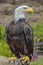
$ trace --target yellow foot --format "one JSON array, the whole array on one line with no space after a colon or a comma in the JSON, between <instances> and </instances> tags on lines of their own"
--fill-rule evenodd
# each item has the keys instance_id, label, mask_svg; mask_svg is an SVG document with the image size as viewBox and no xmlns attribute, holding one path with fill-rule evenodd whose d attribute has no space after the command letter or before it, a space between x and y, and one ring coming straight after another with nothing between
<instances>
[{"instance_id":1,"label":"yellow foot","mask_svg":"<svg viewBox=\"0 0 43 65\"><path fill-rule=\"evenodd\" d=\"M22 59L23 62L30 62L30 58L28 56L24 56Z\"/></svg>"},{"instance_id":2,"label":"yellow foot","mask_svg":"<svg viewBox=\"0 0 43 65\"><path fill-rule=\"evenodd\" d=\"M9 62L12 61L18 60L17 59L17 57L11 57L10 59L9 57Z\"/></svg>"}]
</instances>

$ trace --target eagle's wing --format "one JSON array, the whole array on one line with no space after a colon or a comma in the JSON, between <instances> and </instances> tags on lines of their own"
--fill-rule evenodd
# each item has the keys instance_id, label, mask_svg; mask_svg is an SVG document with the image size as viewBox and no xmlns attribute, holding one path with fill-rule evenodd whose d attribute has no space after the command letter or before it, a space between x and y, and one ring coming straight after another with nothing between
<instances>
[{"instance_id":1,"label":"eagle's wing","mask_svg":"<svg viewBox=\"0 0 43 65\"><path fill-rule=\"evenodd\" d=\"M28 52L29 54L33 54L34 43L33 32L33 31L30 25L26 24L24 27L24 31L25 41L27 46Z\"/></svg>"}]
</instances>

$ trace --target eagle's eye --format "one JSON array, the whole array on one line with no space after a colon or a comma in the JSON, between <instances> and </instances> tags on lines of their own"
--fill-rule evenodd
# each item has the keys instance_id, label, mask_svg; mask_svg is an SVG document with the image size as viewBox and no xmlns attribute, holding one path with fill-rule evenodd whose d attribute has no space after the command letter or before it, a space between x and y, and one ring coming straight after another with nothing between
<instances>
[{"instance_id":1,"label":"eagle's eye","mask_svg":"<svg viewBox=\"0 0 43 65\"><path fill-rule=\"evenodd\" d=\"M25 6L24 9L27 9Z\"/></svg>"}]
</instances>

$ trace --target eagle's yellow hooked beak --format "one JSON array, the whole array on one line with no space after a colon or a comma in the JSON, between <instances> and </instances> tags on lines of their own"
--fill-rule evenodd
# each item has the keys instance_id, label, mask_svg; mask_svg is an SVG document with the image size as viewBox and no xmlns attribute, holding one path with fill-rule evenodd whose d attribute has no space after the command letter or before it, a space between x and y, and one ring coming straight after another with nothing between
<instances>
[{"instance_id":1,"label":"eagle's yellow hooked beak","mask_svg":"<svg viewBox=\"0 0 43 65\"><path fill-rule=\"evenodd\" d=\"M26 12L30 13L34 13L34 12L33 8L29 8L25 10Z\"/></svg>"}]
</instances>

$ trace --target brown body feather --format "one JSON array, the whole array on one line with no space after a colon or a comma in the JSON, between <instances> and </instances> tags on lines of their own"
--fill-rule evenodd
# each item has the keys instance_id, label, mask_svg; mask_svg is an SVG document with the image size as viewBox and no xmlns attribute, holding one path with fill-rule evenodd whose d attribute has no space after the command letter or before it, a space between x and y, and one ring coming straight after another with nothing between
<instances>
[{"instance_id":1,"label":"brown body feather","mask_svg":"<svg viewBox=\"0 0 43 65\"><path fill-rule=\"evenodd\" d=\"M30 25L23 21L24 22L20 22L15 24L14 21L14 19L6 29L6 36L7 42L9 45L12 52L18 57L20 57L20 52L22 55L26 55L30 57L31 60L31 55L33 55L33 51L34 43L33 35L33 31Z\"/></svg>"}]
</instances>

